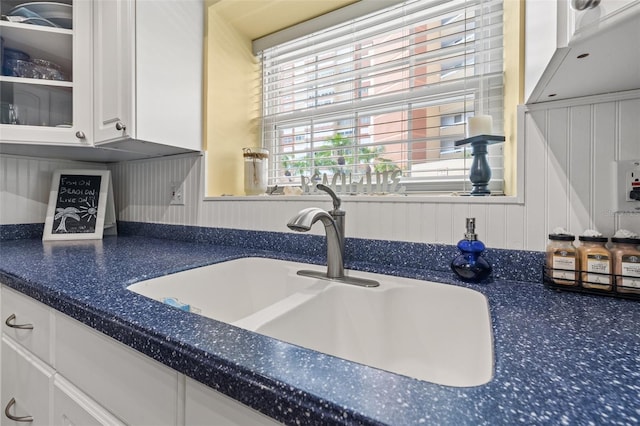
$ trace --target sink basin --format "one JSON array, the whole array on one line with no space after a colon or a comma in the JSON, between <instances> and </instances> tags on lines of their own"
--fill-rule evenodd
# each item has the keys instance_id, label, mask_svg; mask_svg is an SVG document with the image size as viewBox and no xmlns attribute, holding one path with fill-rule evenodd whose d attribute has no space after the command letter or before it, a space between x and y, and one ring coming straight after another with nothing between
<instances>
[{"instance_id":1,"label":"sink basin","mask_svg":"<svg viewBox=\"0 0 640 426\"><path fill-rule=\"evenodd\" d=\"M296 275L297 267L285 267L286 262L260 258L245 258L184 271L144 281L130 285L128 289L137 293L159 301L169 298L175 298L181 303L190 305L198 314L224 322L231 323L247 317L313 285L314 280L302 280Z\"/></svg>"},{"instance_id":2,"label":"sink basin","mask_svg":"<svg viewBox=\"0 0 640 426\"><path fill-rule=\"evenodd\" d=\"M424 282L414 286L404 280L383 278L380 288L372 289L334 284L321 293L257 328L257 332L305 347L375 367L424 380L454 386L467 386L483 384L490 380L492 368L491 332L486 300L482 294L464 288Z\"/></svg>"},{"instance_id":3,"label":"sink basin","mask_svg":"<svg viewBox=\"0 0 640 426\"><path fill-rule=\"evenodd\" d=\"M160 301L167 297L173 297L192 306L199 314L297 345L413 378L450 386L476 386L489 382L493 371L493 346L490 316L485 296L474 290L456 286L377 274L347 271L351 275L380 281L380 287L367 288L295 275L299 269L315 269L322 271L325 267L270 259L246 258L186 271L130 285L130 290Z\"/></svg>"}]
</instances>

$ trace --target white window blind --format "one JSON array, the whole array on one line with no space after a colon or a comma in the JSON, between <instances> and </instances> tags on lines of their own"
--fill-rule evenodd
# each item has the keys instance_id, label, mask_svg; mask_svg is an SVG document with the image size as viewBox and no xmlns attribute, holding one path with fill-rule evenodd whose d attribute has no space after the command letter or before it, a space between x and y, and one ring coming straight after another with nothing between
<instances>
[{"instance_id":1,"label":"white window blind","mask_svg":"<svg viewBox=\"0 0 640 426\"><path fill-rule=\"evenodd\" d=\"M325 173L330 181L337 171L351 176L349 181L357 182L369 171L375 180L376 172L400 170L402 184L410 191L467 191L471 189L467 173L472 161L469 148L455 147L453 142L465 138L465 123L468 117L481 113L493 116L494 133L503 135L503 33L502 0L411 0L388 8L265 50L260 53L262 68L263 144L271 153L269 184L281 186L300 183L300 175L321 180ZM488 158L492 169L492 191L502 189L503 166L502 145L491 145Z\"/></svg>"}]
</instances>

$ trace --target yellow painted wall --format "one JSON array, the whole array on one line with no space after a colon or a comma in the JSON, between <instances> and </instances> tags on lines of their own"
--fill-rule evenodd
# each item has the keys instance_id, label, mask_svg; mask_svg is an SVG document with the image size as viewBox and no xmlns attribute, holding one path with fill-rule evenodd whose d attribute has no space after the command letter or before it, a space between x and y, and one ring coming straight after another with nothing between
<instances>
[{"instance_id":1,"label":"yellow painted wall","mask_svg":"<svg viewBox=\"0 0 640 426\"><path fill-rule=\"evenodd\" d=\"M242 147L260 146L258 87L259 65L251 50L251 40L242 36L216 12L216 4L208 7L207 19L206 52L205 149L207 153L206 177L207 181L207 194L212 196L226 194L243 195L243 166Z\"/></svg>"},{"instance_id":2,"label":"yellow painted wall","mask_svg":"<svg viewBox=\"0 0 640 426\"><path fill-rule=\"evenodd\" d=\"M525 0L504 0L504 76L505 80L504 95L504 131L506 141L504 147L505 185L504 191L506 195L516 195L517 183L516 179L517 155L517 106L523 102L524 90L524 20Z\"/></svg>"}]
</instances>

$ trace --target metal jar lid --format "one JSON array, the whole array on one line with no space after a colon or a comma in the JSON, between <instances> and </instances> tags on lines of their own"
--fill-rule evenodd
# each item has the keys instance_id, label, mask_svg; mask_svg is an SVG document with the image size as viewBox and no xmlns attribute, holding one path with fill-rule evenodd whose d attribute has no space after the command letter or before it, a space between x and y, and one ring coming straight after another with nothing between
<instances>
[{"instance_id":1,"label":"metal jar lid","mask_svg":"<svg viewBox=\"0 0 640 426\"><path fill-rule=\"evenodd\" d=\"M549 234L548 238L550 239L548 240L563 241L573 241L575 240L575 236L570 234Z\"/></svg>"}]
</instances>

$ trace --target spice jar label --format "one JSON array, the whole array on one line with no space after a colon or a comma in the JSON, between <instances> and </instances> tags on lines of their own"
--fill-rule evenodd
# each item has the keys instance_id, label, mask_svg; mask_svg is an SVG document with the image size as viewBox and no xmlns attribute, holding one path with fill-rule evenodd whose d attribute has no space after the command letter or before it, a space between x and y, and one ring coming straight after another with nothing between
<instances>
[{"instance_id":1,"label":"spice jar label","mask_svg":"<svg viewBox=\"0 0 640 426\"><path fill-rule=\"evenodd\" d=\"M640 256L630 255L623 255L621 258L622 282L622 286L627 287L640 288Z\"/></svg>"},{"instance_id":2,"label":"spice jar label","mask_svg":"<svg viewBox=\"0 0 640 426\"><path fill-rule=\"evenodd\" d=\"M587 259L586 271L595 273L593 274L586 274L586 279L588 282L602 284L609 284L610 282L609 277L600 274L610 274L610 262L609 257L604 255L598 254L588 254Z\"/></svg>"},{"instance_id":3,"label":"spice jar label","mask_svg":"<svg viewBox=\"0 0 640 426\"><path fill-rule=\"evenodd\" d=\"M559 249L554 251L553 256L552 266L553 270L552 277L562 279L571 279L571 280L575 278L575 269L576 265L575 252L561 249Z\"/></svg>"}]
</instances>

